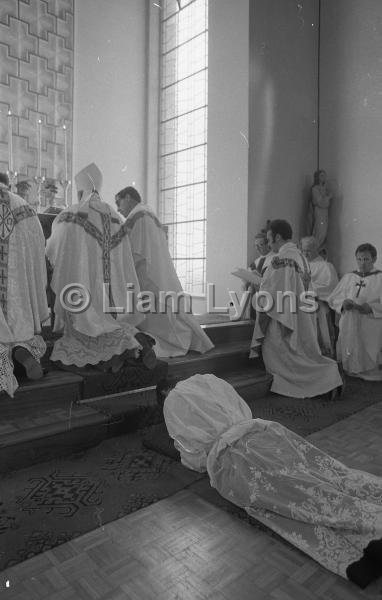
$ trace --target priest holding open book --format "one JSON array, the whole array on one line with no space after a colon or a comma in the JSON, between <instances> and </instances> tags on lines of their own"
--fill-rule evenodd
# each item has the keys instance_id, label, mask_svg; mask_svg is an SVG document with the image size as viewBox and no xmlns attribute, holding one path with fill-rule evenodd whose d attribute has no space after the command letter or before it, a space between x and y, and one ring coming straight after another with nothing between
<instances>
[{"instance_id":1,"label":"priest holding open book","mask_svg":"<svg viewBox=\"0 0 382 600\"><path fill-rule=\"evenodd\" d=\"M248 269L240 268L235 269L232 274L242 279L244 291L250 291L250 307L249 316L255 320L256 315L255 310L252 304L253 295L259 290L261 279L272 260L275 255L268 243L266 230L262 229L259 233L255 235L255 248L259 255L250 265Z\"/></svg>"},{"instance_id":2,"label":"priest holding open book","mask_svg":"<svg viewBox=\"0 0 382 600\"><path fill-rule=\"evenodd\" d=\"M310 268L307 260L292 241L292 228L285 220L276 220L271 222L267 233L268 241L276 255L272 260L261 281L258 302L259 307L251 347L251 357L258 356L260 346L266 370L273 375L272 391L279 394L299 398L312 397L327 393L333 400L339 394L342 382L336 361L322 355L318 344L314 310L315 306L308 301L313 292L311 284Z\"/></svg>"}]
</instances>

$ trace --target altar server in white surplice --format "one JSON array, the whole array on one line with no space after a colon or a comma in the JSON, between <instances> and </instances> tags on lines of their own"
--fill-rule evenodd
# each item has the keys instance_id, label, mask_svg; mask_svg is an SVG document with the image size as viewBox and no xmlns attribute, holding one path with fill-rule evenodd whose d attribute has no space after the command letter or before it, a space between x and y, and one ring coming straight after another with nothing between
<instances>
[{"instance_id":1,"label":"altar server in white surplice","mask_svg":"<svg viewBox=\"0 0 382 600\"><path fill-rule=\"evenodd\" d=\"M334 266L318 254L318 243L315 237L311 236L302 238L300 243L302 252L308 261L311 273L311 282L313 290L316 294L316 298L318 303L318 309L316 313L318 339L322 354L335 358L335 333L333 319L334 314L327 303L327 299L338 283L338 277Z\"/></svg>"},{"instance_id":2,"label":"altar server in white surplice","mask_svg":"<svg viewBox=\"0 0 382 600\"><path fill-rule=\"evenodd\" d=\"M75 178L81 202L62 211L53 222L52 234L47 243L46 254L53 267L51 287L56 295L55 306L55 331L64 331L63 337L56 341L50 358L64 364L82 367L87 364L95 365L102 361L109 361L112 357L121 355L127 350L140 349L140 344L135 336L138 332L135 326L143 320L143 315L130 309L127 302L127 285L134 286L134 290L140 290L135 270L128 236L121 228L122 224L119 215L106 203L101 200L102 175L97 166L93 163L82 170ZM113 312L113 307L118 307L125 312ZM84 288L76 290L77 283Z\"/></svg>"},{"instance_id":3,"label":"altar server in white surplice","mask_svg":"<svg viewBox=\"0 0 382 600\"><path fill-rule=\"evenodd\" d=\"M242 508L246 512L331 571L352 581L363 588L382 575L382 478L366 472L349 468L279 423L260 419L252 419L251 410L230 384L210 374L202 375L198 374L178 383L170 392L164 402L163 412L168 431L180 453L182 464L199 472L207 471L211 486L230 502Z\"/></svg>"},{"instance_id":4,"label":"altar server in white surplice","mask_svg":"<svg viewBox=\"0 0 382 600\"><path fill-rule=\"evenodd\" d=\"M310 281L310 270L307 260L292 242L292 229L286 221L276 220L271 222L267 233L269 245L276 254L261 280L259 295L259 305L264 311L258 310L251 346L251 357L258 356L260 345L266 370L273 375L272 391L282 395L302 398L320 395L331 392L331 397L335 397L342 383L336 362L330 358L322 356L318 343L313 299L306 301L307 292L312 292Z\"/></svg>"},{"instance_id":5,"label":"altar server in white surplice","mask_svg":"<svg viewBox=\"0 0 382 600\"><path fill-rule=\"evenodd\" d=\"M342 363L344 370L350 374L368 380L382 380L382 272L374 267L378 253L373 245L367 243L358 246L355 253L358 270L344 275L328 299L329 305L340 315L339 328L339 336L337 344L337 357Z\"/></svg>"},{"instance_id":6,"label":"altar server in white surplice","mask_svg":"<svg viewBox=\"0 0 382 600\"><path fill-rule=\"evenodd\" d=\"M144 322L138 327L156 340L155 351L158 357L181 356L192 350L203 353L212 348L213 344L200 326L193 315L186 311L186 303L180 302L178 312L172 311L172 301L161 300L159 292L173 292L180 295L183 291L170 254L164 229L154 212L146 205L142 204L140 195L134 187L127 187L119 192L115 198L118 210L126 219L123 227L128 231L139 283L142 292L152 292L155 297L157 310L147 313Z\"/></svg>"},{"instance_id":7,"label":"altar server in white surplice","mask_svg":"<svg viewBox=\"0 0 382 600\"><path fill-rule=\"evenodd\" d=\"M7 176L0 173L0 206L1 216L0 239L0 391L6 391L11 397L19 386L13 370L20 369L20 375L25 375L30 379L40 379L44 374L38 360L45 354L46 346L41 336L41 324L49 318L46 293L47 279L45 261L45 240L39 220L34 210L25 200L8 190Z\"/></svg>"}]
</instances>

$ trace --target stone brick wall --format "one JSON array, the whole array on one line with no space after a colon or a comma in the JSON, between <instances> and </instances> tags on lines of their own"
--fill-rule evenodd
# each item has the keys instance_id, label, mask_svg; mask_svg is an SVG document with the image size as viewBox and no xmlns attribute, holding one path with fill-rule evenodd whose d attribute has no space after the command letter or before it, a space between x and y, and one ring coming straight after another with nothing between
<instances>
[{"instance_id":1,"label":"stone brick wall","mask_svg":"<svg viewBox=\"0 0 382 600\"><path fill-rule=\"evenodd\" d=\"M58 181L65 176L63 123L67 127L68 173L71 180L71 158L73 82L74 0L0 0L0 171L6 171L8 167L8 109L13 112L13 157L14 169L19 173L18 180L29 180L32 184L31 194L33 195L33 179L37 172L37 149L38 143L37 124L39 117L42 121L42 174L47 178L56 180L59 204L62 197L62 189Z\"/></svg>"}]
</instances>

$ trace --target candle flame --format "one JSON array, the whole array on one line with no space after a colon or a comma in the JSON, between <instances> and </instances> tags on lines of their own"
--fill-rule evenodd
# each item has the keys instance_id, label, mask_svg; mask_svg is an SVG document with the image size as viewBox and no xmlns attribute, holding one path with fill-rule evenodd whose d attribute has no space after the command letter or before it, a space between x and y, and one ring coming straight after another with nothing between
<instances>
[{"instance_id":1,"label":"candle flame","mask_svg":"<svg viewBox=\"0 0 382 600\"><path fill-rule=\"evenodd\" d=\"M64 124L63 127L64 130L66 130L66 124Z\"/></svg>"},{"instance_id":2,"label":"candle flame","mask_svg":"<svg viewBox=\"0 0 382 600\"><path fill-rule=\"evenodd\" d=\"M12 116L12 112L9 108L8 112L8 116Z\"/></svg>"},{"instance_id":3,"label":"candle flame","mask_svg":"<svg viewBox=\"0 0 382 600\"><path fill-rule=\"evenodd\" d=\"M42 124L42 121L40 117L38 120L38 124Z\"/></svg>"}]
</instances>

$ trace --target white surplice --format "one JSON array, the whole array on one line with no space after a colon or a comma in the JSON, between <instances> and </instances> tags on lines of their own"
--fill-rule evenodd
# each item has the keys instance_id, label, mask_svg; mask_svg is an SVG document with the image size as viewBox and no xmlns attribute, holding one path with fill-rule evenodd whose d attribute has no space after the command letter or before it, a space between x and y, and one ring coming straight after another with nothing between
<instances>
[{"instance_id":1,"label":"white surplice","mask_svg":"<svg viewBox=\"0 0 382 600\"><path fill-rule=\"evenodd\" d=\"M12 350L16 345L25 347L37 361L42 357L46 349L45 343L40 335L42 323L49 318L46 293L47 280L45 258L45 240L39 220L33 208L22 198L10 192L4 185L0 183L0 202L1 216L0 239L0 390L4 390L12 397L19 384L13 374Z\"/></svg>"},{"instance_id":2,"label":"white surplice","mask_svg":"<svg viewBox=\"0 0 382 600\"><path fill-rule=\"evenodd\" d=\"M171 299L166 305L159 298L159 292L172 292L181 294L183 290L175 269L169 250L165 232L156 215L148 206L140 203L129 213L123 227L128 231L137 274L140 286L142 292L152 292L156 299L156 310L146 314L144 322L139 325L140 329L153 337L156 342L154 349L158 357L182 356L192 349L203 354L214 346L192 314L184 310L184 305L180 303L178 312L173 312Z\"/></svg>"},{"instance_id":3,"label":"white surplice","mask_svg":"<svg viewBox=\"0 0 382 600\"><path fill-rule=\"evenodd\" d=\"M258 350L261 345L263 359L267 371L273 375L273 380L271 390L282 395L303 398L323 394L341 385L342 381L335 361L322 355L318 344L315 314L301 309L306 304L302 301L304 292L311 290L309 264L293 242L287 242L281 248L267 269L261 282L260 291L269 294L273 300L273 306L266 313L258 311L251 346L251 357L258 356ZM283 293L292 294L296 301L296 310L287 296L281 304L277 300Z\"/></svg>"},{"instance_id":4,"label":"white surplice","mask_svg":"<svg viewBox=\"0 0 382 600\"><path fill-rule=\"evenodd\" d=\"M278 423L259 419L252 419L249 407L228 383L211 375L196 375L178 383L165 400L164 415L168 431L181 455L182 463L189 468L199 471L207 470L211 485L224 497L241 508L328 569L345 578L348 564L361 558L364 549L371 540L382 538L382 479L366 472L349 468Z\"/></svg>"},{"instance_id":5,"label":"white surplice","mask_svg":"<svg viewBox=\"0 0 382 600\"><path fill-rule=\"evenodd\" d=\"M313 290L316 293L318 302L318 311L316 312L318 336L319 345L323 354L330 356L335 356L334 328L332 322L331 312L326 300L338 283L338 277L335 268L330 262L326 261L320 256L309 262L311 274L311 282Z\"/></svg>"},{"instance_id":6,"label":"white surplice","mask_svg":"<svg viewBox=\"0 0 382 600\"><path fill-rule=\"evenodd\" d=\"M121 354L128 349L141 348L134 336L138 331L135 326L143 320L143 315L135 310L130 311L130 304L127 300L127 289L139 294L139 285L134 266L129 240L118 215L109 205L101 200L97 193L93 193L79 204L71 206L60 213L53 223L52 234L47 243L46 254L53 267L53 273L51 286L56 295L55 306L55 331L65 330L63 336L55 342L51 358L67 365L82 367L87 364L96 364ZM60 293L68 284L82 284L90 292L91 299L89 307L83 312L70 312L63 307L60 298ZM125 312L111 314L112 307L118 307Z\"/></svg>"},{"instance_id":7,"label":"white surplice","mask_svg":"<svg viewBox=\"0 0 382 600\"><path fill-rule=\"evenodd\" d=\"M311 281L313 290L317 295L318 298L323 301L327 301L328 296L330 295L338 283L338 277L334 267L329 261L324 260L320 255L311 261L309 261L309 265L311 273Z\"/></svg>"},{"instance_id":8,"label":"white surplice","mask_svg":"<svg viewBox=\"0 0 382 600\"><path fill-rule=\"evenodd\" d=\"M356 272L345 274L328 299L329 305L341 315L339 323L339 336L337 344L337 352L338 358L342 363L344 370L353 375L368 380L382 380L382 271L376 270L366 275ZM342 311L342 305L345 299L351 299L358 304L368 303L372 310L372 314L361 314L357 311L353 310Z\"/></svg>"}]
</instances>

